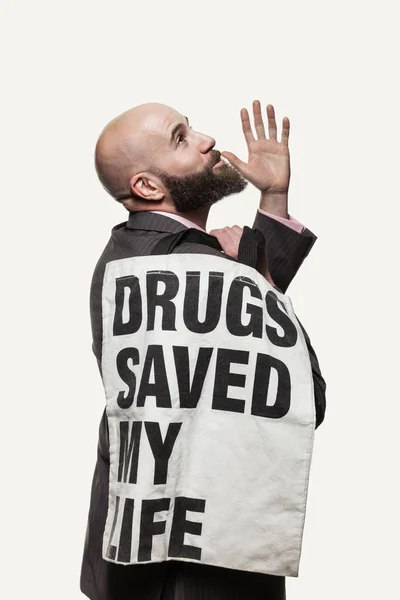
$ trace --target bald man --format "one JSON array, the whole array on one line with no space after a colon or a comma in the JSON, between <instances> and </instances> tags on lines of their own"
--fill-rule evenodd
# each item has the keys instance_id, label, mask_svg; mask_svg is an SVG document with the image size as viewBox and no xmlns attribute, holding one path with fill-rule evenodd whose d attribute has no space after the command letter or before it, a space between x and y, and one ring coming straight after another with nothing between
<instances>
[{"instance_id":1,"label":"bald man","mask_svg":"<svg viewBox=\"0 0 400 600\"><path fill-rule=\"evenodd\" d=\"M242 130L249 150L248 162L244 162L231 152L215 150L215 138L194 130L186 116L166 105L154 103L140 105L116 117L101 132L95 148L95 166L100 181L106 191L129 211L128 221L116 225L94 271L90 294L90 304L94 354L102 375L102 287L106 265L111 261L128 257L149 255L157 243L166 236L180 232L189 228L205 232L208 214L212 205L227 196L241 192L251 182L260 192L260 204L252 227L261 231L265 238L265 259L260 268L262 273L280 292L284 293L317 239L313 233L288 214L288 194L290 167L288 143L290 121L285 117L282 124L281 142L277 138L277 129L273 105L266 106L269 138L265 131L260 102L256 99L253 103L254 135L247 109L241 109ZM92 600L283 600L285 596L285 581L283 577L176 560L145 564L123 565L102 559L102 541L107 514L110 459L107 416L104 409L100 424L96 466L93 480L80 583L82 592ZM234 226L210 231L220 242L222 251L202 244L185 242L175 247L174 252L218 255L230 260L236 260L242 227ZM325 409L325 386L311 342L303 328L309 352L314 379L316 427L323 421Z\"/></svg>"}]
</instances>

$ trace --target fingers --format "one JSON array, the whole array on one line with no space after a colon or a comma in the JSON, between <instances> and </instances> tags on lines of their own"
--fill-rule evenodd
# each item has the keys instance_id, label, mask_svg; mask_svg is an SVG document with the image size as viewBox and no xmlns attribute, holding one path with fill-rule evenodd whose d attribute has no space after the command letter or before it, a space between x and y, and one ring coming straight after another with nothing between
<instances>
[{"instance_id":1,"label":"fingers","mask_svg":"<svg viewBox=\"0 0 400 600\"><path fill-rule=\"evenodd\" d=\"M252 130L248 112L246 108L242 108L241 111L242 128L246 141L248 145L255 140Z\"/></svg>"},{"instance_id":2,"label":"fingers","mask_svg":"<svg viewBox=\"0 0 400 600\"><path fill-rule=\"evenodd\" d=\"M253 100L253 109L254 123L257 136L258 139L266 139L266 134L261 109L261 104L259 100ZM248 112L246 108L242 108L241 113L242 127L245 138L248 145L255 141ZM266 108L268 123L268 129L269 139L273 140L277 140L277 127L275 115L274 106L269 103ZM288 118L284 116L282 123L282 132L281 143L287 146L288 142L290 127L290 123Z\"/></svg>"},{"instance_id":3,"label":"fingers","mask_svg":"<svg viewBox=\"0 0 400 600\"><path fill-rule=\"evenodd\" d=\"M269 135L270 139L277 139L277 128L276 124L274 108L273 105L269 104L267 106L267 111L268 125Z\"/></svg>"},{"instance_id":4,"label":"fingers","mask_svg":"<svg viewBox=\"0 0 400 600\"><path fill-rule=\"evenodd\" d=\"M236 155L232 153L227 151L223 151L220 155L227 159L229 163L242 173L245 177L246 169L246 163L245 163L239 159Z\"/></svg>"},{"instance_id":5,"label":"fingers","mask_svg":"<svg viewBox=\"0 0 400 600\"><path fill-rule=\"evenodd\" d=\"M235 225L231 227L224 227L223 230L224 233L234 246L238 246L240 242L241 236L243 232L242 228L236 225Z\"/></svg>"},{"instance_id":6,"label":"fingers","mask_svg":"<svg viewBox=\"0 0 400 600\"><path fill-rule=\"evenodd\" d=\"M258 139L266 137L264 125L261 112L261 104L259 100L254 100L253 103L253 110L255 127L258 137Z\"/></svg>"},{"instance_id":7,"label":"fingers","mask_svg":"<svg viewBox=\"0 0 400 600\"><path fill-rule=\"evenodd\" d=\"M288 141L290 129L290 122L287 116L283 118L282 131L282 144L288 146Z\"/></svg>"},{"instance_id":8,"label":"fingers","mask_svg":"<svg viewBox=\"0 0 400 600\"><path fill-rule=\"evenodd\" d=\"M215 229L209 232L209 234L217 238L224 252L233 258L237 258L238 253L238 249L243 230L240 226L235 225L232 227L226 227L219 229Z\"/></svg>"}]
</instances>

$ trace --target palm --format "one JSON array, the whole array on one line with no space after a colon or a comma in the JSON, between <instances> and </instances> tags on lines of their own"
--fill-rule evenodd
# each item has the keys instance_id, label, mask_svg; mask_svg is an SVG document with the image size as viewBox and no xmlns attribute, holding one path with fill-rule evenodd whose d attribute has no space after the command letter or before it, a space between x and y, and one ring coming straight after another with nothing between
<instances>
[{"instance_id":1,"label":"palm","mask_svg":"<svg viewBox=\"0 0 400 600\"><path fill-rule=\"evenodd\" d=\"M248 163L241 161L234 154L227 152L222 153L242 174L248 180L259 189L264 192L284 192L288 189L290 177L290 158L288 145L289 129L289 119L283 118L282 137L281 143L277 139L276 123L273 105L267 105L268 124L270 139L266 138L259 101L253 101L255 127L258 139L254 137L248 113L246 109L241 110L242 127L248 147Z\"/></svg>"},{"instance_id":2,"label":"palm","mask_svg":"<svg viewBox=\"0 0 400 600\"><path fill-rule=\"evenodd\" d=\"M290 164L288 147L283 145L276 140L266 139L254 140L249 146L248 167L248 177L251 177L253 185L262 190L268 186L271 191L281 191L287 189L290 176Z\"/></svg>"}]
</instances>

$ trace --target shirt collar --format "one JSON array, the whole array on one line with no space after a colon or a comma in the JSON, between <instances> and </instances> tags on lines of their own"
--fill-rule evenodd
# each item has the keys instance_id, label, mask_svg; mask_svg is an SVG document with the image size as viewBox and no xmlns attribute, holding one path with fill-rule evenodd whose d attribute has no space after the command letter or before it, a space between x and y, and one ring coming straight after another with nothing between
<instances>
[{"instance_id":1,"label":"shirt collar","mask_svg":"<svg viewBox=\"0 0 400 600\"><path fill-rule=\"evenodd\" d=\"M138 229L152 231L175 233L186 229L189 227L200 229L197 225L186 219L184 220L190 225L183 224L179 219L179 221L171 217L171 212L166 216L159 211L130 211L129 214L128 221L119 225L118 227L123 226L123 225L130 229Z\"/></svg>"},{"instance_id":2,"label":"shirt collar","mask_svg":"<svg viewBox=\"0 0 400 600\"><path fill-rule=\"evenodd\" d=\"M183 224L184 225L189 228L194 228L204 232L206 232L206 230L199 226L195 223L184 217L176 214L163 211L148 211L154 214L160 214L173 219Z\"/></svg>"},{"instance_id":3,"label":"shirt collar","mask_svg":"<svg viewBox=\"0 0 400 600\"><path fill-rule=\"evenodd\" d=\"M125 225L128 229L134 229L163 232L174 233L187 229L187 227L174 219L169 218L156 212L144 211L130 211L129 214L128 221L119 226Z\"/></svg>"}]
</instances>

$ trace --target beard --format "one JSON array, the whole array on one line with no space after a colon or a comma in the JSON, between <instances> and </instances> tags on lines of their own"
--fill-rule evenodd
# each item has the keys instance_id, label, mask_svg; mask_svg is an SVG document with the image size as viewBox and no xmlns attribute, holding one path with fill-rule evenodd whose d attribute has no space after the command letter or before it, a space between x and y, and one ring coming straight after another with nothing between
<instances>
[{"instance_id":1,"label":"beard","mask_svg":"<svg viewBox=\"0 0 400 600\"><path fill-rule=\"evenodd\" d=\"M202 171L181 176L169 175L163 171L157 170L157 174L168 190L177 211L183 213L206 207L210 207L221 199L230 195L238 193L244 190L249 182L240 174L238 170L227 163L215 169L211 166L205 167Z\"/></svg>"}]
</instances>

